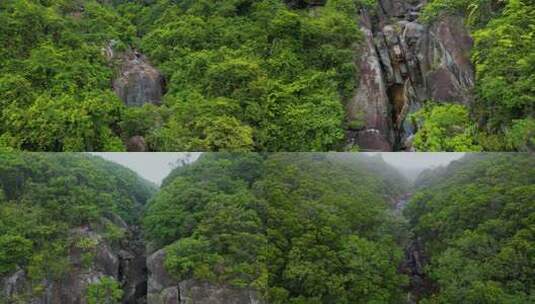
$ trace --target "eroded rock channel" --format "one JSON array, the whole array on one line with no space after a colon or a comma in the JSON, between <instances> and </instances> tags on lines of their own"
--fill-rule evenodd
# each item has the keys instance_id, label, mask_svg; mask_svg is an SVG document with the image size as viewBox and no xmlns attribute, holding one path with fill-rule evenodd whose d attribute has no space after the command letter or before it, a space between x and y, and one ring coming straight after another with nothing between
<instances>
[{"instance_id":1,"label":"eroded rock channel","mask_svg":"<svg viewBox=\"0 0 535 304\"><path fill-rule=\"evenodd\" d=\"M426 275L424 271L424 266L427 262L421 240L413 236L408 232L407 241L405 245L405 259L400 267L399 271L409 277L409 282L405 289L408 304L418 303L422 296L428 293L433 287L430 279ZM412 193L406 193L396 199L393 205L393 211L394 215L399 217L404 218L403 211L411 199Z\"/></svg>"},{"instance_id":2,"label":"eroded rock channel","mask_svg":"<svg viewBox=\"0 0 535 304\"><path fill-rule=\"evenodd\" d=\"M472 100L471 92L474 84L474 71L469 56L472 40L460 17L446 17L432 24L425 24L419 20L420 12L427 2L423 0L379 0L377 8L373 11L362 9L360 13L360 25L364 38L357 62L360 72L360 80L355 96L348 104L347 111L350 128L347 132L347 144L356 144L364 151L390 151L411 150L411 140L417 126L408 119L409 115L420 109L425 101L432 100L439 102L453 102L467 104Z\"/></svg>"}]
</instances>

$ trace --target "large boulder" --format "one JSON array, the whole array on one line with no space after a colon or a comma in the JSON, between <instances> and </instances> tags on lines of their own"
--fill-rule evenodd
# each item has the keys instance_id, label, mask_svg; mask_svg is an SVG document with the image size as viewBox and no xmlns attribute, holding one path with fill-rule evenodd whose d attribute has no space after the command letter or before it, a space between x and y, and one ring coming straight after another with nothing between
<instances>
[{"instance_id":1,"label":"large boulder","mask_svg":"<svg viewBox=\"0 0 535 304\"><path fill-rule=\"evenodd\" d=\"M132 137L128 140L126 144L128 153L129 152L148 152L149 150L148 146L144 137L142 136L137 135Z\"/></svg>"},{"instance_id":2,"label":"large boulder","mask_svg":"<svg viewBox=\"0 0 535 304\"><path fill-rule=\"evenodd\" d=\"M165 82L161 73L149 63L147 58L143 55L135 51L129 51L122 55L120 59L120 68L118 76L113 82L113 88L116 93L123 101L128 106L141 106L146 103L150 103L160 105L164 91Z\"/></svg>"},{"instance_id":3,"label":"large boulder","mask_svg":"<svg viewBox=\"0 0 535 304\"><path fill-rule=\"evenodd\" d=\"M7 299L13 298L18 295L24 294L26 287L26 274L23 270L19 269L13 273L3 278L0 278L0 287L1 289L0 298Z\"/></svg>"},{"instance_id":4,"label":"large boulder","mask_svg":"<svg viewBox=\"0 0 535 304\"><path fill-rule=\"evenodd\" d=\"M166 254L164 249L161 249L149 256L147 260L148 276L148 285L147 304L262 304L264 303L257 292L248 288L238 288L225 285L220 285L194 280L185 280L179 281L172 278L165 269L164 263Z\"/></svg>"},{"instance_id":5,"label":"large boulder","mask_svg":"<svg viewBox=\"0 0 535 304\"><path fill-rule=\"evenodd\" d=\"M227 286L221 286L194 280L187 280L179 283L180 304L260 304L262 303L257 292L249 289L238 288L234 288Z\"/></svg>"},{"instance_id":6,"label":"large boulder","mask_svg":"<svg viewBox=\"0 0 535 304\"><path fill-rule=\"evenodd\" d=\"M423 51L425 55L426 65L423 71L428 89L428 95L430 99L448 102L456 102L468 104L472 101L473 97L471 93L474 86L474 68L470 60L470 52L473 45L473 41L464 25L462 18L460 17L449 16L442 19L430 27Z\"/></svg>"}]
</instances>

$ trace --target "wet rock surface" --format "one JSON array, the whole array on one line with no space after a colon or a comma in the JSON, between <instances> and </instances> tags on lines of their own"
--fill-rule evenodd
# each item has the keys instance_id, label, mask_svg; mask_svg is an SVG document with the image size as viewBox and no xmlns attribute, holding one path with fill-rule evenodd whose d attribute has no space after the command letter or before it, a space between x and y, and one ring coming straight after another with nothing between
<instances>
[{"instance_id":1,"label":"wet rock surface","mask_svg":"<svg viewBox=\"0 0 535 304\"><path fill-rule=\"evenodd\" d=\"M127 304L142 304L146 303L147 287L147 272L145 246L142 236L141 230L139 226L131 226L129 232L131 237L121 245L121 248L118 253L119 261L118 277L124 293L122 303Z\"/></svg>"},{"instance_id":2,"label":"wet rock surface","mask_svg":"<svg viewBox=\"0 0 535 304\"><path fill-rule=\"evenodd\" d=\"M119 72L117 77L113 82L113 88L115 92L127 106L141 106L147 103L160 105L164 94L165 84L164 78L160 72L150 64L146 57L136 51L129 51L120 56L119 60L120 66Z\"/></svg>"},{"instance_id":3,"label":"wet rock surface","mask_svg":"<svg viewBox=\"0 0 535 304\"><path fill-rule=\"evenodd\" d=\"M419 239L415 240L411 240L405 251L405 261L402 267L402 271L409 276L410 281L406 289L407 293L407 303L418 303L421 298L432 291L434 287L429 279L424 272L424 265L427 263L423 248Z\"/></svg>"},{"instance_id":4,"label":"wet rock surface","mask_svg":"<svg viewBox=\"0 0 535 304\"><path fill-rule=\"evenodd\" d=\"M377 10L373 15L365 10L361 10L360 27L364 35L364 41L357 64L360 70L360 80L355 97L347 104L348 122L359 121L359 127L348 130L347 135L348 144L357 144L362 150L383 151L410 150L410 137L415 131L415 126L407 119L409 114L418 110L427 99L442 102L454 102L469 104L472 99L471 93L474 83L474 70L469 58L472 40L460 17L446 17L431 25L422 24L418 20L421 8L425 5L425 1L380 0Z\"/></svg>"}]
</instances>

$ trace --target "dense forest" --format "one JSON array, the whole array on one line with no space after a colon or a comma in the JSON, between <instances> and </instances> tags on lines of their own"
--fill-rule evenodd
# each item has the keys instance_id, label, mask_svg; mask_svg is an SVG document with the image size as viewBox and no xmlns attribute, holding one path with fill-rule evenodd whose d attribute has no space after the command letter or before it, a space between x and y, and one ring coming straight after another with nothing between
<instances>
[{"instance_id":1,"label":"dense forest","mask_svg":"<svg viewBox=\"0 0 535 304\"><path fill-rule=\"evenodd\" d=\"M88 277L87 294L83 297L92 304L103 303L101 295L109 290L114 290L114 299L121 299L122 295L118 282L107 277L100 281L90 279L93 274L101 272L111 276L109 269L97 269L91 265L102 259L110 248L119 248L129 236L128 226L138 223L143 206L156 190L155 186L140 178L133 172L123 167L96 157L83 154L20 154L2 153L0 157L0 274L1 287L0 303L30 303L32 298L43 299L50 297L53 282L64 287L64 292L74 297L81 292L76 285L68 287L69 281L79 273ZM48 303L71 303L71 297L61 298L49 298ZM12 280L3 281L6 275Z\"/></svg>"},{"instance_id":2,"label":"dense forest","mask_svg":"<svg viewBox=\"0 0 535 304\"><path fill-rule=\"evenodd\" d=\"M404 256L399 244L403 232L395 229L402 224L388 212L388 197L393 197L406 191L407 183L396 171L383 162L363 155L299 154L217 154L204 154L194 165L177 169L166 180L160 192L149 204L144 221L148 240L158 247L165 246L166 256L165 264L169 272L179 281L192 278L224 283L257 290L266 297L268 303L395 303L404 297L402 287L408 278L397 272L397 266Z\"/></svg>"},{"instance_id":3,"label":"dense forest","mask_svg":"<svg viewBox=\"0 0 535 304\"><path fill-rule=\"evenodd\" d=\"M422 174L416 184L416 192L405 211L413 232L423 245L423 251L429 262L425 270L428 277L433 282L434 288L426 292L424 303L531 303L535 301L534 289L535 283L535 234L535 158L528 154L471 154L443 169Z\"/></svg>"},{"instance_id":4,"label":"dense forest","mask_svg":"<svg viewBox=\"0 0 535 304\"><path fill-rule=\"evenodd\" d=\"M167 151L211 151L216 150L253 151L322 151L366 148L348 140L348 132L363 129L363 117L346 113L355 95L367 88L357 86L362 72L356 63L362 56L363 34L358 25L365 11L374 16L384 4L366 0L304 0L294 1L272 0L182 0L3 0L0 4L0 149L5 151L20 150L45 151L111 151L134 150ZM450 15L461 16L474 39L474 45L469 55L475 68L476 78L473 96L468 103L443 103L448 100L425 100L425 107L411 106L412 114L400 120L415 122L416 127L411 149L426 151L532 150L534 145L534 103L534 3L529 0L432 0L420 13L421 24L433 24ZM370 110L362 105L357 111Z\"/></svg>"},{"instance_id":5,"label":"dense forest","mask_svg":"<svg viewBox=\"0 0 535 304\"><path fill-rule=\"evenodd\" d=\"M51 303L149 303L221 303L294 303L528 303L533 302L534 274L533 269L535 194L535 160L530 154L469 154L445 167L424 171L413 184L377 155L330 153L277 153L273 154L207 153L194 162L174 169L158 190L129 170L100 158L83 154L2 154L0 160L1 193L0 208L0 303Z\"/></svg>"}]
</instances>

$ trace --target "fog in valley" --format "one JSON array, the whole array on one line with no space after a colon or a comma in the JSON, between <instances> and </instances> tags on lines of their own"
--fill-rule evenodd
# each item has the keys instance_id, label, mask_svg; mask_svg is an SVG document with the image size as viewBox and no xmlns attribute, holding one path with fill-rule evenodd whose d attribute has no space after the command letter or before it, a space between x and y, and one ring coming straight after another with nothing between
<instances>
[{"instance_id":1,"label":"fog in valley","mask_svg":"<svg viewBox=\"0 0 535 304\"><path fill-rule=\"evenodd\" d=\"M365 153L371 155L375 155L380 154L385 161L397 169L407 178L413 182L421 172L427 169L432 169L443 166L447 166L451 162L461 158L466 153Z\"/></svg>"},{"instance_id":2,"label":"fog in valley","mask_svg":"<svg viewBox=\"0 0 535 304\"><path fill-rule=\"evenodd\" d=\"M173 169L182 164L194 161L200 156L201 152L177 152L175 153L91 153L125 166L131 169L144 178L158 185L160 185L163 180ZM407 178L413 182L423 170L436 168L442 166L447 166L450 162L458 159L462 157L464 153L379 153L368 152L363 155L374 156L380 155L384 161L396 168Z\"/></svg>"},{"instance_id":3,"label":"fog in valley","mask_svg":"<svg viewBox=\"0 0 535 304\"><path fill-rule=\"evenodd\" d=\"M100 153L91 153L124 166L134 171L144 178L158 185L160 185L163 180L173 169L182 164L194 161L199 157L201 153L191 152L156 153L109 153L104 152Z\"/></svg>"}]
</instances>

